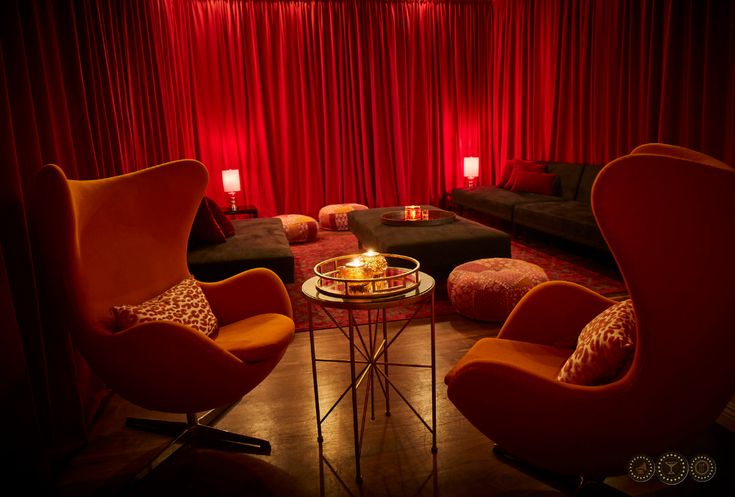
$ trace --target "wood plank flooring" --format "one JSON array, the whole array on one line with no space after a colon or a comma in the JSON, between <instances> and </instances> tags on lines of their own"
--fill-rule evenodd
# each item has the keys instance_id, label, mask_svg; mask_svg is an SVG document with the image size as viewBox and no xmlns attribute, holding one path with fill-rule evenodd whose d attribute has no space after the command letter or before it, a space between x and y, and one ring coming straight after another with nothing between
<instances>
[{"instance_id":1,"label":"wood plank flooring","mask_svg":"<svg viewBox=\"0 0 735 497\"><path fill-rule=\"evenodd\" d=\"M391 396L392 416L384 416L380 400L376 404L375 421L368 420L364 433L362 464L364 482L359 486L354 479L354 452L349 395L324 423L324 441L321 449L317 440L308 333L299 333L274 372L217 423L218 427L270 440L273 448L270 456L256 456L197 448L185 448L141 482L132 485L130 479L167 445L169 438L124 427L125 416L180 418L146 411L112 395L96 423L87 447L72 459L56 481L54 495L75 497L168 495L289 496L543 496L570 495L570 488L552 479L539 479L501 460L492 451L492 443L469 424L447 399L443 379L446 372L478 338L495 335L499 328L455 316L437 323L437 454L431 452L431 434L395 395ZM698 484L689 480L679 486L669 486L653 481L639 485L625 476L607 479L607 487L594 495L733 495L733 435L717 425L701 440L701 449L718 460L718 476L710 483ZM392 360L423 361L429 358L429 325L425 319L411 324L391 349ZM394 371L392 375L425 418L430 421L430 373L426 370ZM320 396L335 398L348 383L349 371L346 366L320 365ZM346 340L335 330L317 331L317 349L320 354L347 354Z\"/></svg>"}]
</instances>

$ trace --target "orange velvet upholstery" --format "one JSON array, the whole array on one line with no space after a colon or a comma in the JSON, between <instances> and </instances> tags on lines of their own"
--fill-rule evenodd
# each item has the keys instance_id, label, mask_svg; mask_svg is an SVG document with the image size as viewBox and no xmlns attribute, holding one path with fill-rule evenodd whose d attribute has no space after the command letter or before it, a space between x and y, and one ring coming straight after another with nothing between
<instances>
[{"instance_id":1,"label":"orange velvet upholstery","mask_svg":"<svg viewBox=\"0 0 735 497\"><path fill-rule=\"evenodd\" d=\"M578 285L558 281L542 283L530 291L516 306L497 337L479 340L445 376L449 398L469 421L504 451L536 467L567 475L605 476L624 473L627 462L637 454L659 455L707 429L718 417L735 392L735 370L730 366L735 348L735 317L730 300L735 293L735 230L735 170L698 152L656 146L616 159L600 171L592 190L592 205L598 223L625 280L637 317L636 346L632 365L621 379L599 386L580 386L556 381L556 375L573 349L582 327L614 302Z\"/></svg>"},{"instance_id":2,"label":"orange velvet upholstery","mask_svg":"<svg viewBox=\"0 0 735 497\"><path fill-rule=\"evenodd\" d=\"M39 263L39 285L44 295L45 311L56 332L69 334L99 377L117 394L149 410L191 414L231 405L260 383L280 361L294 335L291 303L283 283L272 271L262 268L248 270L225 280L200 284L221 327L216 341L189 327L169 321L144 322L122 331L113 331L112 305L140 303L165 291L187 276L187 240L208 180L207 168L195 160L181 160L110 178L82 181L67 179L59 166L45 165L37 176L34 219Z\"/></svg>"}]
</instances>

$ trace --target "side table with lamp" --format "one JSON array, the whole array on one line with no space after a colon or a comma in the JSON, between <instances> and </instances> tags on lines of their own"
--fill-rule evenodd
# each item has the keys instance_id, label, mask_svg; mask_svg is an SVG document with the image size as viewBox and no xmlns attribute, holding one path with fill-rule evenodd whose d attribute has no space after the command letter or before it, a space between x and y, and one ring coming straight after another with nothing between
<instances>
[{"instance_id":1,"label":"side table with lamp","mask_svg":"<svg viewBox=\"0 0 735 497\"><path fill-rule=\"evenodd\" d=\"M228 204L222 209L224 214L232 216L247 215L254 218L258 218L258 211L256 207L252 205L237 206L236 194L241 191L240 172L238 169L228 169L222 171L223 188L228 197Z\"/></svg>"}]
</instances>

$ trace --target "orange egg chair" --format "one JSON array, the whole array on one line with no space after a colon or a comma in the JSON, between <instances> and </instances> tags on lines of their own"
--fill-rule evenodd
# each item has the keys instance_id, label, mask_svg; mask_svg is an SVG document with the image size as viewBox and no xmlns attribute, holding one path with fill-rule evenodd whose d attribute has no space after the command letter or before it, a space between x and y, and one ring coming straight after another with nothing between
<instances>
[{"instance_id":1,"label":"orange egg chair","mask_svg":"<svg viewBox=\"0 0 735 497\"><path fill-rule=\"evenodd\" d=\"M523 296L495 338L480 339L446 374L447 395L453 404L479 431L496 443L496 452L525 466L555 475L601 483L608 476L625 474L629 460L640 453L654 458L703 433L714 423L735 393L735 369L731 365L735 341L735 314L732 310L732 298L735 294L735 170L705 154L657 143L607 163L597 178L592 191L592 206L597 221L623 276L635 313L635 346L628 369L612 381L596 385L582 385L558 381L557 376L574 349L581 330L600 313L616 302L579 285L558 281L542 283Z\"/></svg>"},{"instance_id":2,"label":"orange egg chair","mask_svg":"<svg viewBox=\"0 0 735 497\"><path fill-rule=\"evenodd\" d=\"M252 269L218 282L198 283L213 313L219 328L215 338L173 319L142 321L121 330L112 313L112 306L140 304L158 296L189 276L186 257L189 234L209 177L205 165L193 160L179 160L123 175L97 180L69 180L58 165L45 165L37 175L32 206L32 223L35 255L38 260L38 279L46 332L68 334L96 374L113 391L133 403L149 410L186 415L186 422L157 419L128 419L128 425L166 433L177 437L139 476L147 473L180 447L192 443L258 454L270 454L270 444L264 440L222 430L207 425L264 380L280 361L294 336L291 302L284 285L276 274L265 268Z\"/></svg>"}]
</instances>

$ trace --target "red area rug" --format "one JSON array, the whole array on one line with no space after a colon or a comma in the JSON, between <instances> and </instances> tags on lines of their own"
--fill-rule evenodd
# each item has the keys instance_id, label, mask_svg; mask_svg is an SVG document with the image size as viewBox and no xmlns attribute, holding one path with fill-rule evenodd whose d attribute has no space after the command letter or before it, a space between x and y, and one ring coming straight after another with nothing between
<instances>
[{"instance_id":1,"label":"red area rug","mask_svg":"<svg viewBox=\"0 0 735 497\"><path fill-rule=\"evenodd\" d=\"M527 261L538 265L544 269L551 280L562 280L577 283L604 295L613 295L625 292L625 288L617 272L613 267L579 256L572 255L555 248L540 243L524 244L512 240L511 253L513 258ZM332 257L360 252L356 237L350 232L337 232L321 231L317 240L313 242L292 245L295 261L295 282L286 286L292 301L297 332L308 330L308 304L301 292L302 283L314 275L314 267L318 262ZM455 313L447 296L445 281L439 281L437 285L435 296L435 312L437 319ZM334 323L321 310L314 313L314 329L334 328ZM406 319L413 313L412 309L395 308L388 311L388 320L397 320ZM345 311L330 308L330 312L343 326L347 323ZM429 317L429 309L427 304L416 317Z\"/></svg>"}]
</instances>

